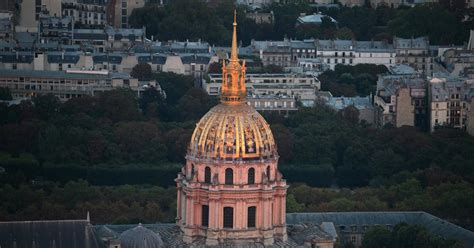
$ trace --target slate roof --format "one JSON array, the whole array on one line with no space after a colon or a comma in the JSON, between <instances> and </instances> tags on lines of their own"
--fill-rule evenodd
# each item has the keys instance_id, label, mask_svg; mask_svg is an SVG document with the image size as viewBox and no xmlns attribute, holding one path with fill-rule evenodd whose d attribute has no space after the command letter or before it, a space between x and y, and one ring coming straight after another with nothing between
<instances>
[{"instance_id":1,"label":"slate roof","mask_svg":"<svg viewBox=\"0 0 474 248\"><path fill-rule=\"evenodd\" d=\"M47 59L48 63L60 63L71 64L75 64L79 61L81 52L70 52L66 53L56 52L50 52L48 53L47 54Z\"/></svg>"},{"instance_id":2,"label":"slate roof","mask_svg":"<svg viewBox=\"0 0 474 248\"><path fill-rule=\"evenodd\" d=\"M341 110L349 106L353 106L360 110L365 109L369 109L373 108L371 101L369 96L365 97L361 97L357 96L358 97L331 97L325 104L337 110Z\"/></svg>"},{"instance_id":3,"label":"slate roof","mask_svg":"<svg viewBox=\"0 0 474 248\"><path fill-rule=\"evenodd\" d=\"M100 29L74 29L73 35L73 39L78 40L100 40L104 41L107 40L107 35L105 31Z\"/></svg>"},{"instance_id":4,"label":"slate roof","mask_svg":"<svg viewBox=\"0 0 474 248\"><path fill-rule=\"evenodd\" d=\"M300 23L307 24L318 24L322 23L322 19L325 17L326 17L330 18L331 22L336 23L337 23L337 21L331 17L326 15L318 14L314 14L312 15L301 16L296 20Z\"/></svg>"},{"instance_id":5,"label":"slate roof","mask_svg":"<svg viewBox=\"0 0 474 248\"><path fill-rule=\"evenodd\" d=\"M395 225L402 222L405 222L412 225L420 225L424 227L430 232L434 234L439 235L445 238L456 239L465 243L468 247L472 247L474 244L474 232L470 231L434 216L425 212L418 212L337 212L315 213L291 213L287 214L287 224L312 223L333 222L338 231L350 229L350 226L355 226L359 231L363 226L388 225Z\"/></svg>"},{"instance_id":6,"label":"slate roof","mask_svg":"<svg viewBox=\"0 0 474 248\"><path fill-rule=\"evenodd\" d=\"M70 248L74 247L81 248L97 248L101 247L100 241L96 240L96 237L94 229L87 220L61 220L57 221L28 221L6 222L0 222L0 247L5 248L29 248L33 247L40 248L48 248L52 247L61 248Z\"/></svg>"},{"instance_id":7,"label":"slate roof","mask_svg":"<svg viewBox=\"0 0 474 248\"><path fill-rule=\"evenodd\" d=\"M0 52L0 62L5 63L32 63L34 59L34 56L32 52Z\"/></svg>"},{"instance_id":8,"label":"slate roof","mask_svg":"<svg viewBox=\"0 0 474 248\"><path fill-rule=\"evenodd\" d=\"M61 71L46 71L24 70L12 70L0 69L0 77L8 78L9 77L13 78L18 77L38 78L53 79L88 79L92 80L97 79L112 79L116 78L129 79L130 75L126 73L113 73L103 74L93 73L85 71L82 73L71 71L73 72Z\"/></svg>"},{"instance_id":9,"label":"slate roof","mask_svg":"<svg viewBox=\"0 0 474 248\"><path fill-rule=\"evenodd\" d=\"M53 247L60 248L64 247L93 248L105 247L105 242L109 240L119 240L122 235L141 226L138 234L131 236L149 237L151 233L162 238L163 247L172 247L185 248L190 246L183 243L181 230L175 223L157 224L131 225L102 225L90 226L88 220L59 220L57 221L30 221L0 222L0 247L5 248L30 248L34 242L36 248L49 248ZM465 243L466 247L472 247L474 243L474 233L470 231L443 220L425 212L327 212L323 213L290 213L286 215L287 223L288 241L277 240L271 247L301 247L306 239L332 239L345 233L350 234L351 232L362 233L375 225L392 227L403 222L414 225L420 225L426 228L429 232L447 238L457 239ZM205 239L193 243L193 247L205 247ZM261 244L254 243L238 247L265 247ZM236 247L230 243L224 243L217 247ZM143 246L135 246L138 248Z\"/></svg>"},{"instance_id":10,"label":"slate roof","mask_svg":"<svg viewBox=\"0 0 474 248\"><path fill-rule=\"evenodd\" d=\"M104 53L98 54L100 53L96 53L94 54L93 55L93 62L96 64L107 63L107 62L111 64L121 64L123 58L121 54L115 53L106 54Z\"/></svg>"}]
</instances>

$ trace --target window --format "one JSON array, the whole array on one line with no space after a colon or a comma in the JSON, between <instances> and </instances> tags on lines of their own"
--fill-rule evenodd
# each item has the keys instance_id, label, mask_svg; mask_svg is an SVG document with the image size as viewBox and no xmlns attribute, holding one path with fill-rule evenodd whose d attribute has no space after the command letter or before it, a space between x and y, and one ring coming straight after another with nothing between
<instances>
[{"instance_id":1,"label":"window","mask_svg":"<svg viewBox=\"0 0 474 248\"><path fill-rule=\"evenodd\" d=\"M356 242L356 236L351 236L351 241L354 245Z\"/></svg>"},{"instance_id":2,"label":"window","mask_svg":"<svg viewBox=\"0 0 474 248\"><path fill-rule=\"evenodd\" d=\"M255 182L255 170L254 168L250 168L248 171L248 184L254 184Z\"/></svg>"},{"instance_id":3,"label":"window","mask_svg":"<svg viewBox=\"0 0 474 248\"><path fill-rule=\"evenodd\" d=\"M201 222L202 226L203 226L207 227L209 222L209 206L207 205L202 205Z\"/></svg>"},{"instance_id":4,"label":"window","mask_svg":"<svg viewBox=\"0 0 474 248\"><path fill-rule=\"evenodd\" d=\"M248 207L248 213L247 218L248 228L255 227L256 227L256 207L254 206L250 206L252 207Z\"/></svg>"},{"instance_id":5,"label":"window","mask_svg":"<svg viewBox=\"0 0 474 248\"><path fill-rule=\"evenodd\" d=\"M231 207L224 207L223 215L224 213L223 220L223 227L226 228L233 228L233 208Z\"/></svg>"},{"instance_id":6,"label":"window","mask_svg":"<svg viewBox=\"0 0 474 248\"><path fill-rule=\"evenodd\" d=\"M210 184L211 182L211 169L209 167L205 167L205 173L203 174L205 174L204 178L205 176L204 181L205 183Z\"/></svg>"},{"instance_id":7,"label":"window","mask_svg":"<svg viewBox=\"0 0 474 248\"><path fill-rule=\"evenodd\" d=\"M266 170L266 175L267 173L268 180L270 180L270 176L271 170L269 165Z\"/></svg>"},{"instance_id":8,"label":"window","mask_svg":"<svg viewBox=\"0 0 474 248\"><path fill-rule=\"evenodd\" d=\"M231 168L227 168L225 171L225 184L228 185L232 185L233 183L233 170Z\"/></svg>"}]
</instances>

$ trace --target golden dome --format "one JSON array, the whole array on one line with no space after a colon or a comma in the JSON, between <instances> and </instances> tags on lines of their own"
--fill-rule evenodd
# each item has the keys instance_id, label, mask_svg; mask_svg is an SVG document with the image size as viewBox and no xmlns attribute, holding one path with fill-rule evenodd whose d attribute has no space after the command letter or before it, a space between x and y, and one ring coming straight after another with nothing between
<instances>
[{"instance_id":1,"label":"golden dome","mask_svg":"<svg viewBox=\"0 0 474 248\"><path fill-rule=\"evenodd\" d=\"M236 15L234 14L233 32L231 54L230 59L228 63L223 62L223 80L221 90L221 103L210 110L198 123L191 140L187 154L188 158L221 159L255 159L277 157L276 147L270 127L261 115L252 107L246 104L245 71L246 73L245 61L241 64L238 58L236 28Z\"/></svg>"},{"instance_id":2,"label":"golden dome","mask_svg":"<svg viewBox=\"0 0 474 248\"><path fill-rule=\"evenodd\" d=\"M245 103L237 105L220 104L211 109L198 123L191 140L188 152L188 156L207 159L236 159L240 158L245 160L250 159L270 158L277 156L276 146L269 126L262 116L253 108Z\"/></svg>"}]
</instances>

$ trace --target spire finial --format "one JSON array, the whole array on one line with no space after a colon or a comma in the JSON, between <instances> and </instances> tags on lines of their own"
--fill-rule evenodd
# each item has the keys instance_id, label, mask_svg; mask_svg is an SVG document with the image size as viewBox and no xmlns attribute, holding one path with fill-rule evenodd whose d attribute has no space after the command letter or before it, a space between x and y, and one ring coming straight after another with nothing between
<instances>
[{"instance_id":1,"label":"spire finial","mask_svg":"<svg viewBox=\"0 0 474 248\"><path fill-rule=\"evenodd\" d=\"M234 10L234 14L233 31L231 53L230 59L228 63L223 62L223 81L221 91L221 102L227 104L241 104L246 102L245 72L246 74L245 60L241 65L238 58L237 35L237 12L238 11Z\"/></svg>"},{"instance_id":2,"label":"spire finial","mask_svg":"<svg viewBox=\"0 0 474 248\"><path fill-rule=\"evenodd\" d=\"M234 14L233 31L232 43L231 56L231 61L234 62L238 61L238 56L237 39L237 19L236 19L237 14L236 10L234 10Z\"/></svg>"}]
</instances>

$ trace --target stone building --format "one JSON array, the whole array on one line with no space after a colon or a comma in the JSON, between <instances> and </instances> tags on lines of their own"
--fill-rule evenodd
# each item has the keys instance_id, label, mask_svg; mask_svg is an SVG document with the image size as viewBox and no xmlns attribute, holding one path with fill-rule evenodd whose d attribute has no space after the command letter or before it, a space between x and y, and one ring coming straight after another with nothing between
<instances>
[{"instance_id":1,"label":"stone building","mask_svg":"<svg viewBox=\"0 0 474 248\"><path fill-rule=\"evenodd\" d=\"M120 73L110 73L106 71L84 71L78 70L56 71L13 70L0 70L0 87L4 87L9 88L14 99L29 98L33 96L47 94L53 94L63 101L76 97L80 97L86 95L94 95L100 92L111 90L117 88L128 88L138 92L139 84L137 79L131 78L128 74Z\"/></svg>"},{"instance_id":2,"label":"stone building","mask_svg":"<svg viewBox=\"0 0 474 248\"><path fill-rule=\"evenodd\" d=\"M39 42L43 43L56 42L62 44L72 44L74 24L73 22L73 18L69 16L63 17L41 16L39 20L38 33Z\"/></svg>"},{"instance_id":3,"label":"stone building","mask_svg":"<svg viewBox=\"0 0 474 248\"><path fill-rule=\"evenodd\" d=\"M186 157L186 164L176 178L178 194L177 224L183 232L183 241L190 244L204 238L206 245L216 245L227 243L236 245L258 243L268 246L280 240L284 243L287 239L285 215L287 185L278 169L278 156L275 143L269 126L258 112L247 104L247 96L245 82L246 66L238 58L236 28L237 24L234 17L234 29L230 61L224 62L221 96L221 103L209 111L198 123L191 139Z\"/></svg>"},{"instance_id":4,"label":"stone building","mask_svg":"<svg viewBox=\"0 0 474 248\"><path fill-rule=\"evenodd\" d=\"M473 110L472 99L474 96L474 80L468 79L432 78L429 83L429 98L430 104L429 109L430 113L429 117L430 121L430 131L434 131L436 127L443 126L448 126L467 130L471 135L474 129L472 117L471 118Z\"/></svg>"},{"instance_id":5,"label":"stone building","mask_svg":"<svg viewBox=\"0 0 474 248\"><path fill-rule=\"evenodd\" d=\"M414 126L424 130L428 128L427 118L428 120L427 99L427 85L426 80L418 76L394 75L387 75L385 76L380 76L377 82L377 87L376 94L374 98L375 118L375 124L380 127L387 125L391 125L395 127L408 126Z\"/></svg>"},{"instance_id":6,"label":"stone building","mask_svg":"<svg viewBox=\"0 0 474 248\"><path fill-rule=\"evenodd\" d=\"M316 97L315 94L321 87L320 82L316 77L312 75L292 73L282 73L268 74L265 73L261 74L246 74L247 91L253 95L262 96L272 96L283 95L291 97L301 102L305 106L313 106ZM216 96L220 94L222 90L222 83L223 79L221 75L217 74L209 74L209 82L207 81L203 82L202 87L209 95Z\"/></svg>"},{"instance_id":7,"label":"stone building","mask_svg":"<svg viewBox=\"0 0 474 248\"><path fill-rule=\"evenodd\" d=\"M426 75L431 75L433 71L434 54L430 49L428 37L422 37L407 39L400 38L394 36L393 43L396 53L396 63L401 64L407 64L411 66L420 72L422 72Z\"/></svg>"},{"instance_id":8,"label":"stone building","mask_svg":"<svg viewBox=\"0 0 474 248\"><path fill-rule=\"evenodd\" d=\"M74 19L76 24L80 24L81 27L86 27L103 28L107 23L107 15L106 11L108 2L108 0L62 0L62 12L63 16L70 16Z\"/></svg>"}]
</instances>

